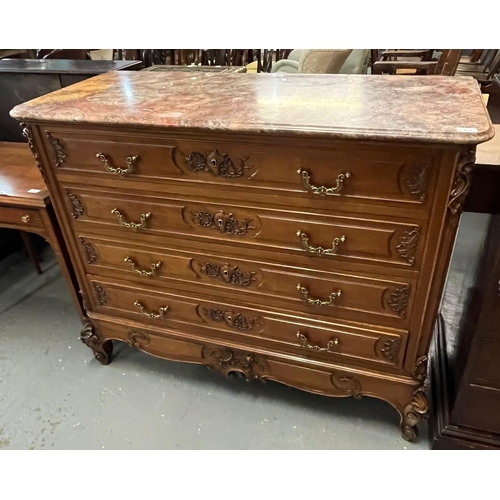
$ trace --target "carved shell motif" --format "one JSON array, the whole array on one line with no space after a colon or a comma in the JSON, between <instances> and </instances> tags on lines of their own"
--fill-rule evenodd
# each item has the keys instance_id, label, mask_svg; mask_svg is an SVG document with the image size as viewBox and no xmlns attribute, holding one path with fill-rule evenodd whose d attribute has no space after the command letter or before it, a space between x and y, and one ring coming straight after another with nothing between
<instances>
[{"instance_id":1,"label":"carved shell motif","mask_svg":"<svg viewBox=\"0 0 500 500\"><path fill-rule=\"evenodd\" d=\"M133 347L138 349L142 349L148 345L150 341L150 337L146 332L139 330L131 330L128 334L128 343Z\"/></svg>"},{"instance_id":2,"label":"carved shell motif","mask_svg":"<svg viewBox=\"0 0 500 500\"><path fill-rule=\"evenodd\" d=\"M208 277L214 279L218 279L232 285L245 287L250 286L255 279L255 272L242 272L238 266L231 266L227 263L222 265L207 262L201 266L201 272L205 274Z\"/></svg>"},{"instance_id":3,"label":"carved shell motif","mask_svg":"<svg viewBox=\"0 0 500 500\"><path fill-rule=\"evenodd\" d=\"M195 151L185 156L185 160L189 168L194 172L198 172L202 171L211 173L214 176L218 176L226 178L237 178L242 176L245 169L250 168L244 164L248 160L248 156L232 162L234 161L225 153L220 154L215 148L207 156L197 151Z\"/></svg>"},{"instance_id":4,"label":"carved shell motif","mask_svg":"<svg viewBox=\"0 0 500 500\"><path fill-rule=\"evenodd\" d=\"M420 234L420 226L416 226L408 231L404 231L399 237L399 244L395 246L396 251L403 260L406 260L412 266L415 262L415 255L418 245Z\"/></svg>"},{"instance_id":5,"label":"carved shell motif","mask_svg":"<svg viewBox=\"0 0 500 500\"><path fill-rule=\"evenodd\" d=\"M244 235L250 230L256 229L255 227L250 225L253 219L252 218L244 219L240 221L235 217L233 213L226 214L222 210L215 213L211 213L206 211L201 211L193 214L193 221L197 223L199 226L216 229L222 233L233 235Z\"/></svg>"},{"instance_id":6,"label":"carved shell motif","mask_svg":"<svg viewBox=\"0 0 500 500\"><path fill-rule=\"evenodd\" d=\"M210 368L214 369L227 376L231 373L236 372L242 374L248 379L262 379L267 370L267 362L263 357L252 353L233 350L226 348L218 348L205 346L202 350L202 358L206 361Z\"/></svg>"},{"instance_id":7,"label":"carved shell motif","mask_svg":"<svg viewBox=\"0 0 500 500\"><path fill-rule=\"evenodd\" d=\"M93 286L96 299L99 305L103 305L107 302L108 298L106 293L103 287L99 284L95 282L93 282Z\"/></svg>"},{"instance_id":8,"label":"carved shell motif","mask_svg":"<svg viewBox=\"0 0 500 500\"><path fill-rule=\"evenodd\" d=\"M59 167L64 162L67 156L64 150L64 148L60 140L54 137L48 132L46 130L46 135L53 149L56 161L54 166Z\"/></svg>"},{"instance_id":9,"label":"carved shell motif","mask_svg":"<svg viewBox=\"0 0 500 500\"><path fill-rule=\"evenodd\" d=\"M417 198L419 202L423 203L426 201L428 185L430 174L430 168L432 164L431 160L427 159L416 164L412 168L409 176L406 180L405 185L409 192Z\"/></svg>"},{"instance_id":10,"label":"carved shell motif","mask_svg":"<svg viewBox=\"0 0 500 500\"><path fill-rule=\"evenodd\" d=\"M410 293L410 286L404 286L399 288L389 289L390 293L387 294L387 304L393 312L402 318L406 318L407 309Z\"/></svg>"},{"instance_id":11,"label":"carved shell motif","mask_svg":"<svg viewBox=\"0 0 500 500\"><path fill-rule=\"evenodd\" d=\"M377 341L375 351L378 356L385 360L394 364L397 364L401 347L401 338L390 339L386 338L382 338Z\"/></svg>"},{"instance_id":12,"label":"carved shell motif","mask_svg":"<svg viewBox=\"0 0 500 500\"><path fill-rule=\"evenodd\" d=\"M356 399L361 399L361 385L358 379L353 376L350 376L333 372L330 378L333 385L336 389L340 391L342 395L348 396L352 396Z\"/></svg>"},{"instance_id":13,"label":"carved shell motif","mask_svg":"<svg viewBox=\"0 0 500 500\"><path fill-rule=\"evenodd\" d=\"M98 258L95 250L91 243L87 241L82 237L79 237L79 238L87 263L91 264L98 260L96 259Z\"/></svg>"},{"instance_id":14,"label":"carved shell motif","mask_svg":"<svg viewBox=\"0 0 500 500\"><path fill-rule=\"evenodd\" d=\"M72 193L67 189L65 189L69 201L72 207L71 214L74 219L79 219L77 218L83 215L84 215L84 208L82 203L80 199L76 195Z\"/></svg>"},{"instance_id":15,"label":"carved shell motif","mask_svg":"<svg viewBox=\"0 0 500 500\"><path fill-rule=\"evenodd\" d=\"M241 313L230 310L223 310L215 308L203 308L203 311L206 317L215 322L222 322L231 328L242 330L252 330L256 326L260 326L257 322L257 318L247 318Z\"/></svg>"}]
</instances>

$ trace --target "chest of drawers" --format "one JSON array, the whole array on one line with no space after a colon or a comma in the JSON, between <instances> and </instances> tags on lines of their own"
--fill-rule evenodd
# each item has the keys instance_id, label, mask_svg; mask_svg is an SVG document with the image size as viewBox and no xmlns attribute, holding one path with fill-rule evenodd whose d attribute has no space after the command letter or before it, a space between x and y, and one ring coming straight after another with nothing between
<instances>
[{"instance_id":1,"label":"chest of drawers","mask_svg":"<svg viewBox=\"0 0 500 500\"><path fill-rule=\"evenodd\" d=\"M402 435L410 441L416 437L416 425L427 413L427 400L423 388L429 343L463 201L468 189L476 144L489 139L493 133L476 83L469 78L297 75L138 74L109 73L15 108L12 113L29 130L74 262L86 308L86 316L81 338L104 365L110 361L112 340L121 340L148 353L168 359L204 364L227 375L236 371L251 379L268 379L327 396L372 396L384 399L400 411Z\"/></svg>"}]
</instances>

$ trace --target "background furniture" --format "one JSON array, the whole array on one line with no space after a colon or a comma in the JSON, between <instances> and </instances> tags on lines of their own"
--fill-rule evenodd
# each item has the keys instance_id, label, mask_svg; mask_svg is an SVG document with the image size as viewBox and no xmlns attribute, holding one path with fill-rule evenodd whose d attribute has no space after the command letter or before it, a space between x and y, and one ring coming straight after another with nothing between
<instances>
[{"instance_id":1,"label":"background furniture","mask_svg":"<svg viewBox=\"0 0 500 500\"><path fill-rule=\"evenodd\" d=\"M32 49L0 49L0 59L9 58L24 58L28 57L33 58L35 57L35 51Z\"/></svg>"},{"instance_id":2,"label":"background furniture","mask_svg":"<svg viewBox=\"0 0 500 500\"><path fill-rule=\"evenodd\" d=\"M34 140L33 151L39 156L83 293L86 316L81 337L102 364L109 364L113 338L160 357L206 365L226 375L236 371L251 379L269 379L333 398L368 395L390 402L400 413L403 438L415 439L417 425L428 411L424 389L427 355L453 242L470 179L476 143L492 138L493 131L477 85L472 79L409 77L405 81L391 76L374 78L362 75L330 75L283 79L271 75L207 74L201 79L185 73L114 72L15 108L11 115L26 122ZM467 131L457 131L457 123L463 124ZM442 101L443 87L450 98Z\"/></svg>"},{"instance_id":3,"label":"background furniture","mask_svg":"<svg viewBox=\"0 0 500 500\"><path fill-rule=\"evenodd\" d=\"M204 72L231 73L246 73L248 69L244 66L211 66L201 65L197 66L163 65L155 65L143 69L142 71L151 71L162 72L181 71Z\"/></svg>"},{"instance_id":4,"label":"background furniture","mask_svg":"<svg viewBox=\"0 0 500 500\"><path fill-rule=\"evenodd\" d=\"M491 218L483 233L476 227L474 234L459 234L445 291L442 307L443 314L436 326L436 340L432 358L433 428L433 449L483 448L500 448L500 252L500 196L500 126L496 125L496 134L494 138L478 147L476 165L478 184L472 187L465 208L470 212L492 213Z\"/></svg>"},{"instance_id":5,"label":"background furniture","mask_svg":"<svg viewBox=\"0 0 500 500\"><path fill-rule=\"evenodd\" d=\"M26 232L36 233L46 239L53 248L58 262L73 298L78 312L83 317L80 295L77 293L78 285L47 190L30 150L26 144L0 142L0 227L20 230L23 240L27 238ZM29 129L24 130L31 147L33 147ZM30 258L38 265L36 255L30 254ZM31 245L28 238L26 246L31 253Z\"/></svg>"},{"instance_id":6,"label":"background furniture","mask_svg":"<svg viewBox=\"0 0 500 500\"><path fill-rule=\"evenodd\" d=\"M459 76L471 76L477 79L480 84L484 87L491 85L493 78L500 70L500 49L485 49L477 61L461 62L458 65L456 74Z\"/></svg>"},{"instance_id":7,"label":"background furniture","mask_svg":"<svg viewBox=\"0 0 500 500\"><path fill-rule=\"evenodd\" d=\"M281 59L286 58L292 49L141 49L141 57L146 67L153 65L177 65L186 66L191 65L214 66L246 66L249 72L270 72L273 64Z\"/></svg>"},{"instance_id":8,"label":"background furniture","mask_svg":"<svg viewBox=\"0 0 500 500\"><path fill-rule=\"evenodd\" d=\"M443 49L437 52L437 57L434 56L435 51L431 49L417 50L392 49L384 51L380 61L373 62L372 71L373 74L408 74L453 76L457 68L461 54L461 49Z\"/></svg>"},{"instance_id":9,"label":"background furniture","mask_svg":"<svg viewBox=\"0 0 500 500\"><path fill-rule=\"evenodd\" d=\"M287 59L282 59L273 65L271 72L305 73L332 74L338 73L351 53L353 49L295 49L289 55Z\"/></svg>"},{"instance_id":10,"label":"background furniture","mask_svg":"<svg viewBox=\"0 0 500 500\"><path fill-rule=\"evenodd\" d=\"M142 63L138 61L110 61L74 60L56 59L52 60L26 59L1 59L0 64L0 115L0 141L7 141L20 142L24 140L18 123L9 116L9 111L16 105L99 74L114 70L136 70L142 68Z\"/></svg>"},{"instance_id":11,"label":"background furniture","mask_svg":"<svg viewBox=\"0 0 500 500\"><path fill-rule=\"evenodd\" d=\"M346 60L339 71L340 74L366 74L368 66L369 54L370 53L369 49L352 49L351 53Z\"/></svg>"}]
</instances>

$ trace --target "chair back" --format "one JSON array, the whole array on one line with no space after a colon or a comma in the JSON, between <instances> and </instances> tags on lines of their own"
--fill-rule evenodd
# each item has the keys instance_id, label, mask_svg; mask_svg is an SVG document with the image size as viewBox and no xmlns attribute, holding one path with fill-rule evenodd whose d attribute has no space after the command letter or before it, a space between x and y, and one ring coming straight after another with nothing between
<instances>
[{"instance_id":1,"label":"chair back","mask_svg":"<svg viewBox=\"0 0 500 500\"><path fill-rule=\"evenodd\" d=\"M353 49L351 53L347 58L345 62L342 66L339 73L344 74L367 74L368 61L370 49Z\"/></svg>"},{"instance_id":2,"label":"chair back","mask_svg":"<svg viewBox=\"0 0 500 500\"><path fill-rule=\"evenodd\" d=\"M434 69L434 74L446 76L454 76L458 66L460 60L461 54L461 49L443 49L440 56Z\"/></svg>"},{"instance_id":3,"label":"chair back","mask_svg":"<svg viewBox=\"0 0 500 500\"><path fill-rule=\"evenodd\" d=\"M352 49L306 49L303 53L299 62L299 73L330 74L338 73L352 51Z\"/></svg>"}]
</instances>

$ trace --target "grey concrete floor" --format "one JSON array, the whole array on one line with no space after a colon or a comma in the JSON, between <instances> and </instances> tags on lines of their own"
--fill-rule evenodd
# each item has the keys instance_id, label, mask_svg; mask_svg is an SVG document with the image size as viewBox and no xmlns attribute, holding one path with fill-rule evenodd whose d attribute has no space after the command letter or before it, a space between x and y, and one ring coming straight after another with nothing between
<instances>
[{"instance_id":1,"label":"grey concrete floor","mask_svg":"<svg viewBox=\"0 0 500 500\"><path fill-rule=\"evenodd\" d=\"M171 362L152 357L121 343L115 343L114 361L104 368L93 357L91 351L78 340L80 323L51 249L44 249L44 274L38 277L32 265L21 252L12 255L0 262L0 449L429 449L427 423L420 424L420 441L408 444L400 437L398 413L386 402L366 397L359 400L320 397L275 383L247 382L238 378L227 379L201 366Z\"/></svg>"}]
</instances>

